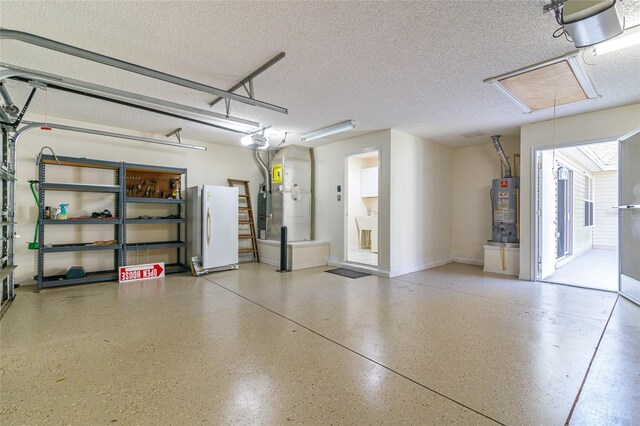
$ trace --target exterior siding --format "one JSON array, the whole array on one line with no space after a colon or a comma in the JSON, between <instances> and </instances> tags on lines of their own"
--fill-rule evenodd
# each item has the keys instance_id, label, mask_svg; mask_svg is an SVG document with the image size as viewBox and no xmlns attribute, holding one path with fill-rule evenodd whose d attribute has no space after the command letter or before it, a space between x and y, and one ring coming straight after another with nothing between
<instances>
[{"instance_id":1,"label":"exterior siding","mask_svg":"<svg viewBox=\"0 0 640 426\"><path fill-rule=\"evenodd\" d=\"M616 248L618 245L618 211L614 209L618 204L618 175L617 171L612 171L608 172L601 172L595 173L595 196L594 217L595 239L594 244L596 247L609 248Z\"/></svg>"}]
</instances>

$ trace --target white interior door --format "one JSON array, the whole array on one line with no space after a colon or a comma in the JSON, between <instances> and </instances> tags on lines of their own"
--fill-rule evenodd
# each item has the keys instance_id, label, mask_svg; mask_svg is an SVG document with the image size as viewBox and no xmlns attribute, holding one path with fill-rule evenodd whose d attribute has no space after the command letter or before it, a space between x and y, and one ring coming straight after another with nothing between
<instances>
[{"instance_id":1,"label":"white interior door","mask_svg":"<svg viewBox=\"0 0 640 426\"><path fill-rule=\"evenodd\" d=\"M620 294L640 305L640 127L634 131L626 135L620 140L619 173L620 198L619 215L619 246L620 268Z\"/></svg>"},{"instance_id":2,"label":"white interior door","mask_svg":"<svg viewBox=\"0 0 640 426\"><path fill-rule=\"evenodd\" d=\"M204 185L202 199L202 262L205 269L220 267L238 263L238 188Z\"/></svg>"}]
</instances>

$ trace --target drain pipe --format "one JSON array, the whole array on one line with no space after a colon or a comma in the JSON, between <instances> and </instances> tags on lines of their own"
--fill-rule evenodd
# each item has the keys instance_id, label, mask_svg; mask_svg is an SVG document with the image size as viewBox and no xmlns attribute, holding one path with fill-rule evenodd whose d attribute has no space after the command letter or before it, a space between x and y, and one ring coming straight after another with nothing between
<instances>
[{"instance_id":1,"label":"drain pipe","mask_svg":"<svg viewBox=\"0 0 640 426\"><path fill-rule=\"evenodd\" d=\"M491 136L493 144L503 164L505 169L504 178L511 178L512 176L511 167L506 157L503 149L501 145L499 140L501 136L499 135Z\"/></svg>"}]
</instances>

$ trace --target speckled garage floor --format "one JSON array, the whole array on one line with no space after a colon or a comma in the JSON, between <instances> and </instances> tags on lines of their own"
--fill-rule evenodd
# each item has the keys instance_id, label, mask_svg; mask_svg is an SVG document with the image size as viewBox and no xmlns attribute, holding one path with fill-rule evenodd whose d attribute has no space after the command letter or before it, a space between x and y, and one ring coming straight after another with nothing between
<instances>
[{"instance_id":1,"label":"speckled garage floor","mask_svg":"<svg viewBox=\"0 0 640 426\"><path fill-rule=\"evenodd\" d=\"M577 425L640 424L640 309L615 294L548 284L528 283L483 273L478 267L454 264L389 280L373 276L353 280L322 272L324 268L279 275L272 267L247 263L239 269L196 279L185 275L118 286L112 283L48 290L37 294L23 287L1 323L1 425L20 424L277 424L510 424L563 425L568 418Z\"/></svg>"}]
</instances>

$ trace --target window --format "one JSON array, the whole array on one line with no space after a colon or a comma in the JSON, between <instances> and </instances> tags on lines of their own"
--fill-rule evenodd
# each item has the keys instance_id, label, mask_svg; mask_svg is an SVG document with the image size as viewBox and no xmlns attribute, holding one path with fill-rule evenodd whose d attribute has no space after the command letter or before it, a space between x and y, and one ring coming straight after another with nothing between
<instances>
[{"instance_id":1,"label":"window","mask_svg":"<svg viewBox=\"0 0 640 426\"><path fill-rule=\"evenodd\" d=\"M585 212L584 219L584 226L586 227L594 225L594 212L593 189L593 180L591 177L584 175L584 186L585 190L584 197L584 206Z\"/></svg>"}]
</instances>

